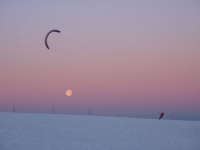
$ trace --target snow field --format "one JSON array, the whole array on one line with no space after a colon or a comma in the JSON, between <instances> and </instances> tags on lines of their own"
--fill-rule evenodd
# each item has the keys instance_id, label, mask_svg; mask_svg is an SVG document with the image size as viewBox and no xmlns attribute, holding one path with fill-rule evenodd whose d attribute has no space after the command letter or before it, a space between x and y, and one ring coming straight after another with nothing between
<instances>
[{"instance_id":1,"label":"snow field","mask_svg":"<svg viewBox=\"0 0 200 150\"><path fill-rule=\"evenodd\" d=\"M63 114L35 114L13 113L0 113L0 150L135 150L200 150L200 121L186 121L174 120L142 119L136 118L114 117L90 116L65 115Z\"/></svg>"}]
</instances>

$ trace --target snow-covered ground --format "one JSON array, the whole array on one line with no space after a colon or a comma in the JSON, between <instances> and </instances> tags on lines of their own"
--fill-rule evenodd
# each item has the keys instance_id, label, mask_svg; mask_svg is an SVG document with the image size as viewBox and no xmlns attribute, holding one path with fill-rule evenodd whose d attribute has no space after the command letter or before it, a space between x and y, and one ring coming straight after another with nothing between
<instances>
[{"instance_id":1,"label":"snow-covered ground","mask_svg":"<svg viewBox=\"0 0 200 150\"><path fill-rule=\"evenodd\" d=\"M34 114L12 113L0 113L0 150L200 150L200 121L189 121L146 119L127 118L119 117L82 116L54 114Z\"/></svg>"}]
</instances>

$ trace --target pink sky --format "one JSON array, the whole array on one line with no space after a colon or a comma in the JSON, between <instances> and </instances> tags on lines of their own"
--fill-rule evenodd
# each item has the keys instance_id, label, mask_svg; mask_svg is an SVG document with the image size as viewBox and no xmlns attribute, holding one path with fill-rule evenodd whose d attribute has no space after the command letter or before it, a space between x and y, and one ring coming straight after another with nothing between
<instances>
[{"instance_id":1,"label":"pink sky","mask_svg":"<svg viewBox=\"0 0 200 150\"><path fill-rule=\"evenodd\" d=\"M47 2L36 1L32 2L21 0L20 2L12 1L0 3L1 7L0 14L1 33L0 38L0 67L1 71L0 78L0 111L11 111L14 104L17 112L40 112L51 113L54 105L58 113L81 114L87 114L89 107L94 115L112 115L117 116L120 112L121 116L144 117L147 113L149 117L157 117L158 112L165 111L166 117L177 116L177 117L184 116L199 115L200 97L200 20L200 6L198 2L180 0L175 2L145 1L141 2L127 1L123 2L119 1L105 1L97 2L89 1ZM48 39L50 50L46 49L44 42L44 38L47 32L52 29L59 29L61 33L53 33ZM73 93L72 97L67 97L64 92L68 89L72 89Z\"/></svg>"}]
</instances>

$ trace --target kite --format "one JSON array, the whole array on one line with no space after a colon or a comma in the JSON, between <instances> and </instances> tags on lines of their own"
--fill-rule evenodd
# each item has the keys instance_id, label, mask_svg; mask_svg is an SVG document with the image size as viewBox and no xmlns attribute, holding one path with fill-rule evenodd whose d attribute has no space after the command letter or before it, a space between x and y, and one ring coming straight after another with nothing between
<instances>
[{"instance_id":1,"label":"kite","mask_svg":"<svg viewBox=\"0 0 200 150\"><path fill-rule=\"evenodd\" d=\"M47 41L49 35L53 32L61 33L60 32L60 31L55 29L50 31L49 31L46 36L45 39L45 44L48 49L49 49L49 47Z\"/></svg>"}]
</instances>

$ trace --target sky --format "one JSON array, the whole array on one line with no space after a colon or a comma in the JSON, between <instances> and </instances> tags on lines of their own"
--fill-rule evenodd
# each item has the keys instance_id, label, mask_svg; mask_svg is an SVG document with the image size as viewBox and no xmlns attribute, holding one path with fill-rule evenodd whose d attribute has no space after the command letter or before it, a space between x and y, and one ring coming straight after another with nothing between
<instances>
[{"instance_id":1,"label":"sky","mask_svg":"<svg viewBox=\"0 0 200 150\"><path fill-rule=\"evenodd\" d=\"M158 117L159 113L165 111L165 118L198 118L200 114L200 28L200 2L196 0L186 1L188 0L164 1L154 0L150 1L146 0L128 0L122 1L118 0L100 1L85 0L67 1L37 0L33 1L19 0L17 1L11 0L0 2L0 88L0 111L11 111L14 104L16 112L27 112L52 113L52 108L54 105L56 113L79 114L84 115L88 114L89 108L92 115L120 116L137 117ZM47 33L53 29L61 30L61 33L53 33L48 37L49 50L45 47L44 40ZM65 93L69 89L73 91L72 96L68 97Z\"/></svg>"}]
</instances>

